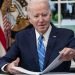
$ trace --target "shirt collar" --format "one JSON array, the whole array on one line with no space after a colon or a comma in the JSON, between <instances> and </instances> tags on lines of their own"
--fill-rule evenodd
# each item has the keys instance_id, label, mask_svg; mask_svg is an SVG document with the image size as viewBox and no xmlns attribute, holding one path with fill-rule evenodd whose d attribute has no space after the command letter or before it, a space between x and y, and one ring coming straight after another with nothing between
<instances>
[{"instance_id":1,"label":"shirt collar","mask_svg":"<svg viewBox=\"0 0 75 75\"><path fill-rule=\"evenodd\" d=\"M43 34L44 38L44 40L48 40L52 27L51 25L50 25L47 31L45 31L47 32ZM35 28L36 37L37 41L40 35L36 29Z\"/></svg>"}]
</instances>

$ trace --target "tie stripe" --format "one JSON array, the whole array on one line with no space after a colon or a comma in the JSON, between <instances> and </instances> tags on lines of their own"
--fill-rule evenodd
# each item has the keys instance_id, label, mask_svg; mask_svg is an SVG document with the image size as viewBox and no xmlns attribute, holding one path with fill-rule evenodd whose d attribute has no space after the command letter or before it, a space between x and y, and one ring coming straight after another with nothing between
<instances>
[{"instance_id":1,"label":"tie stripe","mask_svg":"<svg viewBox=\"0 0 75 75\"><path fill-rule=\"evenodd\" d=\"M44 62L45 54L45 48L43 42L43 37L41 35L38 39L38 47L37 48L39 59L40 71L42 71L44 66Z\"/></svg>"}]
</instances>

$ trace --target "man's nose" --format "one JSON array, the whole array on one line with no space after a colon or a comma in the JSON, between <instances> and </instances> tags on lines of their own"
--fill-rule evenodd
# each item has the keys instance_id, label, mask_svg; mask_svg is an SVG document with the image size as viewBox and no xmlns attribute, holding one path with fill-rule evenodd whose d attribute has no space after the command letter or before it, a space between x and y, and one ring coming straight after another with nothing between
<instances>
[{"instance_id":1,"label":"man's nose","mask_svg":"<svg viewBox=\"0 0 75 75\"><path fill-rule=\"evenodd\" d=\"M39 22L43 22L43 17L41 16L39 16Z\"/></svg>"}]
</instances>

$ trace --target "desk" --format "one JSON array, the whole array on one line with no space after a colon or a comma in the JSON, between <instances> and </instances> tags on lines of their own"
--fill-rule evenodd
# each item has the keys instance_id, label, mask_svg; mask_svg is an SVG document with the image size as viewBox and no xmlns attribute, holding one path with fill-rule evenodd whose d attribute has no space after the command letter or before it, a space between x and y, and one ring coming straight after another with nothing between
<instances>
[{"instance_id":1,"label":"desk","mask_svg":"<svg viewBox=\"0 0 75 75\"><path fill-rule=\"evenodd\" d=\"M75 73L68 73L60 72L62 73L55 72L54 73L42 74L45 75L75 75ZM16 75L29 75L27 74L13 74ZM9 74L0 74L1 75L11 75Z\"/></svg>"},{"instance_id":2,"label":"desk","mask_svg":"<svg viewBox=\"0 0 75 75\"><path fill-rule=\"evenodd\" d=\"M49 73L47 74L42 74L45 75L75 75L75 73ZM17 75L28 75L26 74L14 74Z\"/></svg>"},{"instance_id":3,"label":"desk","mask_svg":"<svg viewBox=\"0 0 75 75\"><path fill-rule=\"evenodd\" d=\"M75 75L75 73L49 73L47 74L43 74L46 75Z\"/></svg>"}]
</instances>

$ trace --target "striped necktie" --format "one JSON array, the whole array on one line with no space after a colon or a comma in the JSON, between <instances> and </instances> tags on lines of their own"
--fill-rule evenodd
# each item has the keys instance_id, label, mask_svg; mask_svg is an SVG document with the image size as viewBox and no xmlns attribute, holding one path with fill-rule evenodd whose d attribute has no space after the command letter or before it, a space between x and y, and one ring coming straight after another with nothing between
<instances>
[{"instance_id":1,"label":"striped necktie","mask_svg":"<svg viewBox=\"0 0 75 75\"><path fill-rule=\"evenodd\" d=\"M37 46L38 55L39 59L40 71L43 71L44 64L45 54L45 47L43 41L43 36L39 36L38 41L38 48Z\"/></svg>"}]
</instances>

